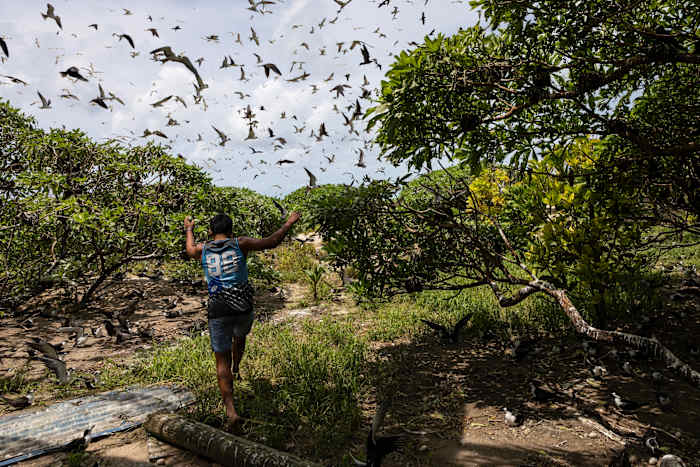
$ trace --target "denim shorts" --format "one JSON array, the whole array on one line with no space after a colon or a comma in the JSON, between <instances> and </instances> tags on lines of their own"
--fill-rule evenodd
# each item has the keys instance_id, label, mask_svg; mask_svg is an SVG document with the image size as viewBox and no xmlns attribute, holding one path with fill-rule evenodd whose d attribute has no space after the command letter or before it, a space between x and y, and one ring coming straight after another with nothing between
<instances>
[{"instance_id":1,"label":"denim shorts","mask_svg":"<svg viewBox=\"0 0 700 467\"><path fill-rule=\"evenodd\" d=\"M214 352L227 352L231 350L233 337L245 337L251 330L254 319L254 312L245 314L231 315L218 318L209 318L208 323L210 337L211 347Z\"/></svg>"}]
</instances>

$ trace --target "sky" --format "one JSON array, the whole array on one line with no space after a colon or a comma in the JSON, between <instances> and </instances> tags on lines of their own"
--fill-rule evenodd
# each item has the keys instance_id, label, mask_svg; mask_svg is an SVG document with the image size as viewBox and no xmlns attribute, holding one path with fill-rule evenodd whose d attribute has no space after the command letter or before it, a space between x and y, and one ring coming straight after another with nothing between
<instances>
[{"instance_id":1,"label":"sky","mask_svg":"<svg viewBox=\"0 0 700 467\"><path fill-rule=\"evenodd\" d=\"M98 141L117 138L125 145L139 145L151 139L169 147L169 152L203 168L217 185L246 187L268 195L282 196L309 183L305 168L316 176L318 183L348 183L365 178L394 178L406 173L405 167L394 167L379 158L378 147L372 143L374 134L365 131L366 123L359 118L352 122L357 133L351 133L342 114L351 117L358 100L363 114L371 106L393 57L430 33L450 35L477 22L477 15L466 2L451 0L352 0L342 8L333 0L276 0L250 10L246 0L147 0L137 1L52 0L55 15L60 17L62 30L52 18L41 18L48 10L46 2L0 0L0 35L8 46L9 58L0 51L0 96L36 119L41 127L79 128ZM191 60L207 86L195 102L194 75L181 63L155 61L149 51L166 46ZM109 110L89 102L99 95L98 84L124 101L106 100ZM250 122L243 117L247 105L254 113L256 139L247 139ZM70 67L77 67L87 82L60 75ZM274 63L282 74L265 76L263 64ZM362 43L376 61L362 66ZM164 132L168 139L143 135L145 130ZM50 108L42 109L38 92L51 101ZM150 105L171 95L181 97L184 104L173 97L157 107ZM347 85L343 97L330 90L339 85ZM328 136L318 140L320 123L324 123ZM224 57L231 57L236 66L221 67ZM223 146L214 126L229 138ZM367 168L357 167L360 150ZM24 80L28 85L13 83L7 76ZM134 48L127 41L121 34L132 37ZM254 29L260 45L250 38ZM156 28L159 38L146 29ZM362 42L350 50L353 40ZM307 74L295 82L287 80ZM295 163L276 164L285 159Z\"/></svg>"}]
</instances>

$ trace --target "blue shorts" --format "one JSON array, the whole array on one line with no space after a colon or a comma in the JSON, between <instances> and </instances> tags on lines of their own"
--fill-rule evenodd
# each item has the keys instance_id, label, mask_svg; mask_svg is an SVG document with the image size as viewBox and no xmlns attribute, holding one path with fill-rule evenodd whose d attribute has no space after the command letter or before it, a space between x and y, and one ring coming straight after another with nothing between
<instances>
[{"instance_id":1,"label":"blue shorts","mask_svg":"<svg viewBox=\"0 0 700 467\"><path fill-rule=\"evenodd\" d=\"M229 352L232 347L232 340L234 336L239 337L244 337L250 332L254 318L254 313L252 312L245 314L230 315L218 318L209 318L208 323L210 337L211 347L214 352Z\"/></svg>"}]
</instances>

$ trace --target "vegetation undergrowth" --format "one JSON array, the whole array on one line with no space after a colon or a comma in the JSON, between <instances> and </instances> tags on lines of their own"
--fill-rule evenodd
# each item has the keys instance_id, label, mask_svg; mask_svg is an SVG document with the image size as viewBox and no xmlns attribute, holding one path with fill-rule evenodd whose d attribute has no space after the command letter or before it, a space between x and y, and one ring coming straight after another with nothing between
<instances>
[{"instance_id":1,"label":"vegetation undergrowth","mask_svg":"<svg viewBox=\"0 0 700 467\"><path fill-rule=\"evenodd\" d=\"M249 337L241 369L243 378L235 383L234 396L237 409L241 415L251 420L245 427L247 437L277 448L285 448L291 439L311 456L329 456L353 433L360 420L358 402L366 386L365 382L367 345L366 340L357 336L349 322L308 322L297 327L285 322L279 324L267 323L257 324ZM191 414L194 419L220 428L225 421L208 335L185 338L172 345L159 345L150 351L140 355L135 363L128 367L112 364L102 373L102 384L110 387L131 384L150 384L162 382L177 382L192 390L198 400Z\"/></svg>"}]
</instances>

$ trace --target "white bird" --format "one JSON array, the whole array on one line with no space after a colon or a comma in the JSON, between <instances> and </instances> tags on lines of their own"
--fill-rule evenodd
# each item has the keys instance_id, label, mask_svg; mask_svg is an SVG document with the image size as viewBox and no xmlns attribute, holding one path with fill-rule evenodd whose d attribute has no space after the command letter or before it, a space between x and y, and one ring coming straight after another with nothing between
<instances>
[{"instance_id":1,"label":"white bird","mask_svg":"<svg viewBox=\"0 0 700 467\"><path fill-rule=\"evenodd\" d=\"M523 419L520 414L514 413L508 409L504 407L502 410L504 411L504 420L506 425L513 426L518 426L523 423Z\"/></svg>"}]
</instances>

